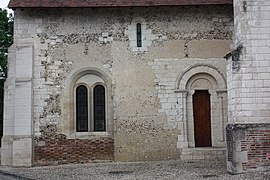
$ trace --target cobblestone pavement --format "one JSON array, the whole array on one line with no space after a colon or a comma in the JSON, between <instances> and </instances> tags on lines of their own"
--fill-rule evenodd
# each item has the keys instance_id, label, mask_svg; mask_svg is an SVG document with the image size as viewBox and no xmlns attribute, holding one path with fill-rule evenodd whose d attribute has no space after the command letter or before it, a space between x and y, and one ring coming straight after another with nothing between
<instances>
[{"instance_id":1,"label":"cobblestone pavement","mask_svg":"<svg viewBox=\"0 0 270 180\"><path fill-rule=\"evenodd\" d=\"M126 163L103 163L81 164L76 164L53 166L49 166L25 168L15 168L0 166L0 173L11 174L22 177L22 179L54 180L119 180L117 179L126 180L178 180L194 180L211 179L234 180L270 180L270 172L262 172L250 173L235 175L231 175L226 172L226 165L224 161L191 161L187 162L175 161L158 161L156 162L148 162Z\"/></svg>"}]
</instances>

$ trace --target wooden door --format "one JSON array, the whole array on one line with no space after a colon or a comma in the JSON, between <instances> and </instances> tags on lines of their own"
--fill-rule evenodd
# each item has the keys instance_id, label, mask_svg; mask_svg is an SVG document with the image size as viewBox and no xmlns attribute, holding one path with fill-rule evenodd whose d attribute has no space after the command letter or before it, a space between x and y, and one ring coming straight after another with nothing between
<instances>
[{"instance_id":1,"label":"wooden door","mask_svg":"<svg viewBox=\"0 0 270 180\"><path fill-rule=\"evenodd\" d=\"M195 143L195 147L208 147L212 146L211 133L211 118L210 111L211 113L210 104L210 95L207 90L196 90L193 96L193 104L194 124L194 131Z\"/></svg>"}]
</instances>

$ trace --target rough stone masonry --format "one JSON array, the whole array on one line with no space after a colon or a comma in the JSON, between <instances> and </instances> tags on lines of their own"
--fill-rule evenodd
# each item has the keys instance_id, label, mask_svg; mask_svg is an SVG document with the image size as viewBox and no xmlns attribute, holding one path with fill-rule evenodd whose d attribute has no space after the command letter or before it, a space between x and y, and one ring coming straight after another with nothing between
<instances>
[{"instance_id":1,"label":"rough stone masonry","mask_svg":"<svg viewBox=\"0 0 270 180\"><path fill-rule=\"evenodd\" d=\"M266 1L234 1L234 9L231 1L224 0L210 1L149 1L128 2L113 1L85 1L81 2L67 1L56 1L52 3L45 1L24 2L11 0L9 7L15 9L14 43L9 50L9 69L5 95L4 137L2 138L1 161L2 165L19 166L28 166L45 164L82 163L97 161L141 161L175 159L187 160L225 158L226 146L226 127L228 123L269 123L268 116L268 70L269 38L267 9L270 4ZM224 57L231 50L227 62ZM249 166L247 162L243 167L247 171ZM228 164L229 170L234 169ZM240 168L240 172L245 172Z\"/></svg>"}]
</instances>

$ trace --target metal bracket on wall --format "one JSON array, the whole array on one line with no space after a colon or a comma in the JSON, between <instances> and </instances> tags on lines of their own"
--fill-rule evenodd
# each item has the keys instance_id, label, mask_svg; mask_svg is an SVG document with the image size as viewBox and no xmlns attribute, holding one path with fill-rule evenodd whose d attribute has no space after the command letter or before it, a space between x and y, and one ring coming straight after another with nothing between
<instances>
[{"instance_id":1,"label":"metal bracket on wall","mask_svg":"<svg viewBox=\"0 0 270 180\"><path fill-rule=\"evenodd\" d=\"M244 47L240 44L236 49L228 53L224 58L229 59L230 56L232 60L232 67L233 69L238 71L240 68L241 63L240 62L240 55L243 48Z\"/></svg>"},{"instance_id":2,"label":"metal bracket on wall","mask_svg":"<svg viewBox=\"0 0 270 180\"><path fill-rule=\"evenodd\" d=\"M244 46L240 45L233 51L232 52L232 63L233 69L238 70L240 69L240 63L241 65L240 60L240 54L243 47Z\"/></svg>"}]
</instances>

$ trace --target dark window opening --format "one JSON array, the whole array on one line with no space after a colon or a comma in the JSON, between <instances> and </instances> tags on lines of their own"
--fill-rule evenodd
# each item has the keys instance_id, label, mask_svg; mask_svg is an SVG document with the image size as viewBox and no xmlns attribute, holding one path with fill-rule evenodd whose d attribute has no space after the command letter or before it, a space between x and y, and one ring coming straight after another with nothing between
<instances>
[{"instance_id":1,"label":"dark window opening","mask_svg":"<svg viewBox=\"0 0 270 180\"><path fill-rule=\"evenodd\" d=\"M88 93L87 88L83 85L81 85L76 88L76 131L79 132L87 132L88 130Z\"/></svg>"},{"instance_id":2,"label":"dark window opening","mask_svg":"<svg viewBox=\"0 0 270 180\"><path fill-rule=\"evenodd\" d=\"M106 131L105 111L105 88L101 85L97 85L96 87L95 85L93 96L94 94L94 131Z\"/></svg>"},{"instance_id":3,"label":"dark window opening","mask_svg":"<svg viewBox=\"0 0 270 180\"><path fill-rule=\"evenodd\" d=\"M142 39L141 24L139 23L137 23L136 31L137 29L136 33L137 31L137 47L142 47Z\"/></svg>"}]
</instances>

